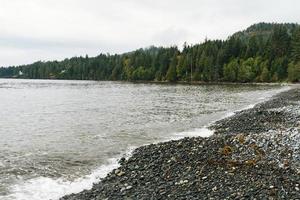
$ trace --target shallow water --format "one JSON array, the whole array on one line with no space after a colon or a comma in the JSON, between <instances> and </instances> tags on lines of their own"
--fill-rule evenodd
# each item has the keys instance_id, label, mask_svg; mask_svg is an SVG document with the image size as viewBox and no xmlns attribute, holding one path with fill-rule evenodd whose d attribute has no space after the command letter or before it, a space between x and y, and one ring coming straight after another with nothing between
<instances>
[{"instance_id":1,"label":"shallow water","mask_svg":"<svg viewBox=\"0 0 300 200\"><path fill-rule=\"evenodd\" d=\"M115 158L132 148L145 144L188 136L195 136L203 134L207 137L210 133L204 127L213 121L232 114L236 110L240 110L261 101L288 87L273 86L227 85L218 86L214 85L180 85L138 84L115 82L39 80L26 80L0 79L0 199L6 200L17 199L56 199L65 194L76 192L91 187L93 182L104 176L113 167L117 166Z\"/></svg>"}]
</instances>

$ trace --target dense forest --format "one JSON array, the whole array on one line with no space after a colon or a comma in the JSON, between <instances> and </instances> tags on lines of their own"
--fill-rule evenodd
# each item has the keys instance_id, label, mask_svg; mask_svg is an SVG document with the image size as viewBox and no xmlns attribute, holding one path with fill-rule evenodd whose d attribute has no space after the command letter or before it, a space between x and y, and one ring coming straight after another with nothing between
<instances>
[{"instance_id":1,"label":"dense forest","mask_svg":"<svg viewBox=\"0 0 300 200\"><path fill-rule=\"evenodd\" d=\"M271 82L286 81L295 82L300 81L300 26L296 24L259 23L251 26L247 29L243 31L235 33L226 40L207 40L200 44L192 45L185 44L182 50L175 46L166 48L162 47L152 47L141 49L131 52L118 55L101 54L96 57L75 57L61 61L38 62L28 65L5 67L0 68L0 77L13 78L48 79L66 79L89 80L124 80L135 81L139 80L148 81L167 81L171 82L182 81L193 81L216 82L220 81L237 82Z\"/></svg>"}]
</instances>

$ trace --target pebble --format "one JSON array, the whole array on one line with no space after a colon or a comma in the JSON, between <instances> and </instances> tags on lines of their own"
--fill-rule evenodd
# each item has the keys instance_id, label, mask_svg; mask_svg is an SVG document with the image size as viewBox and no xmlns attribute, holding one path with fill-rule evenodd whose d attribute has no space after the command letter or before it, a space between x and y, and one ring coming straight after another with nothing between
<instances>
[{"instance_id":1,"label":"pebble","mask_svg":"<svg viewBox=\"0 0 300 200\"><path fill-rule=\"evenodd\" d=\"M125 173L126 172L120 171L121 172L117 173L117 176L123 176Z\"/></svg>"}]
</instances>

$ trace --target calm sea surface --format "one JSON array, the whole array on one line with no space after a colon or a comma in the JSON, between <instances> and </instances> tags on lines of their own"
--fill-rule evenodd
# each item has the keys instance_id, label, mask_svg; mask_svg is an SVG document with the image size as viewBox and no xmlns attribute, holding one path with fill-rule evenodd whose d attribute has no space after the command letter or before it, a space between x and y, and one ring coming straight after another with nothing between
<instances>
[{"instance_id":1,"label":"calm sea surface","mask_svg":"<svg viewBox=\"0 0 300 200\"><path fill-rule=\"evenodd\" d=\"M210 123L231 113L262 101L283 90L288 87L273 86L205 85L200 86L180 85L138 84L115 82L39 80L24 80L0 79L0 200L27 200L56 199L65 194L76 192L91 187L93 183L103 176L116 165L116 159L133 148L145 144L188 136L206 135L210 133L203 127Z\"/></svg>"}]
</instances>

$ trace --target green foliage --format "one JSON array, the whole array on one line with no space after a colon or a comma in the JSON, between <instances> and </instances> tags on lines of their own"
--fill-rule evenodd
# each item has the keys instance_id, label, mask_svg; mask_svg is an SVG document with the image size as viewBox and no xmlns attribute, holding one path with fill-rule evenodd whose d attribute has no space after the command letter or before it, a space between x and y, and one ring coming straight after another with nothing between
<instances>
[{"instance_id":1,"label":"green foliage","mask_svg":"<svg viewBox=\"0 0 300 200\"><path fill-rule=\"evenodd\" d=\"M180 52L176 46L166 48L160 47L150 47L123 54L117 55L101 54L96 57L75 57L61 61L45 62L38 61L32 64L13 67L0 68L0 77L26 78L37 79L66 79L89 80L125 80L134 81L138 80L153 81L168 81L172 82L179 81L214 81L247 82L260 81L265 82L274 81L299 81L300 43L300 26L297 24L282 24L260 23L251 26L247 29L234 34L225 41L217 40L205 40L202 44L191 45L185 44L183 50Z\"/></svg>"},{"instance_id":2,"label":"green foliage","mask_svg":"<svg viewBox=\"0 0 300 200\"><path fill-rule=\"evenodd\" d=\"M187 80L187 72L188 74L187 63L186 56L182 55L180 56L178 56L178 63L176 69L177 76L179 80Z\"/></svg>"},{"instance_id":3,"label":"green foliage","mask_svg":"<svg viewBox=\"0 0 300 200\"><path fill-rule=\"evenodd\" d=\"M141 67L138 68L133 71L131 78L131 80L143 80L148 81L153 80L153 71L152 73L151 69L146 69L146 68L141 66Z\"/></svg>"},{"instance_id":4,"label":"green foliage","mask_svg":"<svg viewBox=\"0 0 300 200\"><path fill-rule=\"evenodd\" d=\"M261 64L262 68L262 72L260 77L260 81L263 82L269 82L270 80L270 75L268 67L267 62L264 62Z\"/></svg>"},{"instance_id":5,"label":"green foliage","mask_svg":"<svg viewBox=\"0 0 300 200\"><path fill-rule=\"evenodd\" d=\"M299 82L300 80L300 62L294 63L293 62L289 64L288 67L288 77L289 81L294 82Z\"/></svg>"},{"instance_id":6,"label":"green foliage","mask_svg":"<svg viewBox=\"0 0 300 200\"><path fill-rule=\"evenodd\" d=\"M239 69L238 70L237 80L240 82L249 82L253 80L254 78L254 73L252 72L252 68L254 61L251 57L250 59L240 62L242 63Z\"/></svg>"},{"instance_id":7,"label":"green foliage","mask_svg":"<svg viewBox=\"0 0 300 200\"><path fill-rule=\"evenodd\" d=\"M271 75L273 76L272 81L276 82L274 81L284 80L287 76L288 61L287 57L276 57L271 63Z\"/></svg>"},{"instance_id":8,"label":"green foliage","mask_svg":"<svg viewBox=\"0 0 300 200\"><path fill-rule=\"evenodd\" d=\"M299 28L297 29L296 29L293 35L292 40L292 57L294 60L294 61L298 62L296 61L300 61L300 28Z\"/></svg>"},{"instance_id":9,"label":"green foliage","mask_svg":"<svg viewBox=\"0 0 300 200\"><path fill-rule=\"evenodd\" d=\"M236 59L234 59L226 65L224 66L224 70L223 75L224 73L224 78L226 81L235 82L237 79L237 74L239 66L238 60Z\"/></svg>"},{"instance_id":10,"label":"green foliage","mask_svg":"<svg viewBox=\"0 0 300 200\"><path fill-rule=\"evenodd\" d=\"M255 57L258 51L257 39L255 36L252 36L249 41L248 45L247 46L246 53L245 57L249 58L250 57Z\"/></svg>"},{"instance_id":11,"label":"green foliage","mask_svg":"<svg viewBox=\"0 0 300 200\"><path fill-rule=\"evenodd\" d=\"M176 56L173 57L167 72L166 77L167 81L171 82L175 82L177 79L177 74L176 70L177 60Z\"/></svg>"},{"instance_id":12,"label":"green foliage","mask_svg":"<svg viewBox=\"0 0 300 200\"><path fill-rule=\"evenodd\" d=\"M286 27L282 25L276 25L270 38L269 49L270 47L270 54L271 58L280 57L282 57L289 54L290 43L291 39L289 35Z\"/></svg>"}]
</instances>

